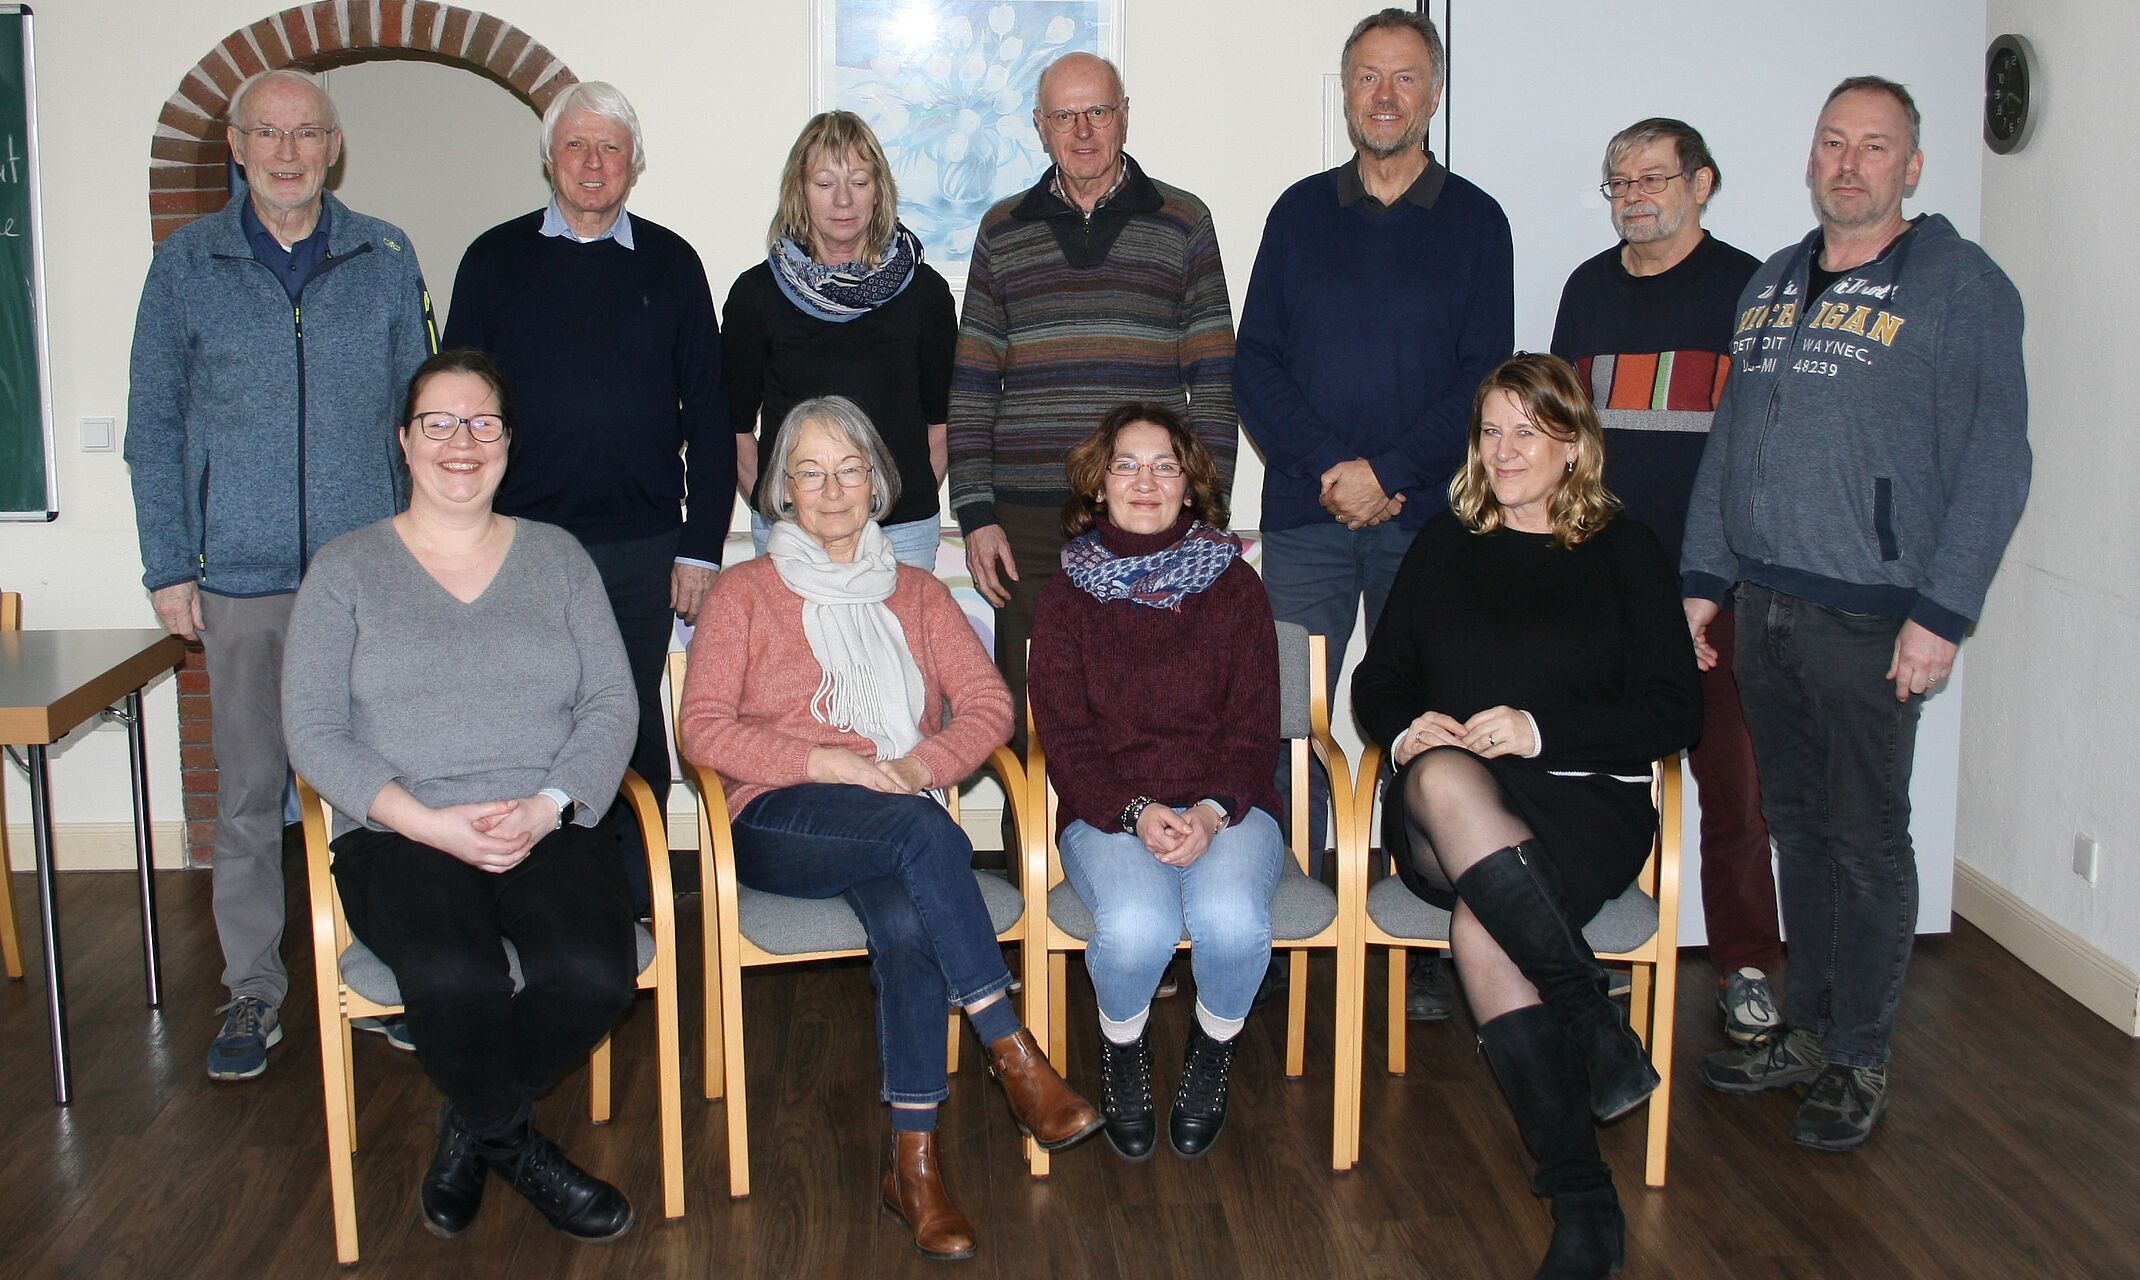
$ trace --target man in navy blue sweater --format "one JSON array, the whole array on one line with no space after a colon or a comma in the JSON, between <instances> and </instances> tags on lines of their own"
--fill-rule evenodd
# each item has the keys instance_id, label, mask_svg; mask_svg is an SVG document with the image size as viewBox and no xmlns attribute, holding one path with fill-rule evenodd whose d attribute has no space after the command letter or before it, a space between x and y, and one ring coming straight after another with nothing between
<instances>
[{"instance_id":1,"label":"man in navy blue sweater","mask_svg":"<svg viewBox=\"0 0 2140 1280\"><path fill-rule=\"evenodd\" d=\"M1439 33L1428 17L1392 7L1360 21L1342 50L1347 129L1357 153L1351 162L1292 185L1270 211L1243 309L1234 368L1234 393L1244 428L1263 457L1264 578L1275 616L1329 637L1332 698L1340 664L1363 600L1371 634L1411 536L1446 502L1446 485L1463 457L1475 388L1513 347L1513 259L1509 223L1493 198L1440 165L1423 144L1443 87L1446 63ZM1415 967L1414 1016L1446 1017L1449 999L1436 962ZM1328 783L1317 770L1310 781L1314 849L1322 849Z\"/></svg>"},{"instance_id":2,"label":"man in navy blue sweater","mask_svg":"<svg viewBox=\"0 0 2140 1280\"><path fill-rule=\"evenodd\" d=\"M735 491L734 437L725 410L717 317L700 259L681 236L625 211L625 200L645 165L642 129L628 100L611 85L586 81L559 94L542 118L542 152L554 195L548 207L492 228L470 246L458 270L445 345L483 350L504 370L516 404L513 457L496 499L497 511L561 525L580 539L601 574L623 637L640 698L640 726L631 764L664 804L671 770L659 691L675 616L693 622L720 563ZM625 863L641 906L647 896L643 861L632 855ZM552 797L560 802L598 803L602 797Z\"/></svg>"}]
</instances>

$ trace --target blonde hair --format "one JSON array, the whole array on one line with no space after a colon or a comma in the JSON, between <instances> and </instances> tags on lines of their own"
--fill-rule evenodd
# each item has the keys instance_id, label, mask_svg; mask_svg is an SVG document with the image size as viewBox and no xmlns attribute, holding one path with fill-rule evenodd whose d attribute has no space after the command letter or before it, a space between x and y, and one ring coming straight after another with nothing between
<instances>
[{"instance_id":1,"label":"blonde hair","mask_svg":"<svg viewBox=\"0 0 2140 1280\"><path fill-rule=\"evenodd\" d=\"M1550 354L1519 352L1484 378L1474 399L1466 460L1449 484L1449 509L1474 533L1490 533L1506 524L1505 514L1494 493L1481 449L1483 409L1488 397L1503 390L1513 396L1531 422L1552 439L1577 444L1577 457L1549 498L1549 527L1556 546L1572 549L1608 526L1623 504L1603 486L1604 442L1595 410L1574 368Z\"/></svg>"},{"instance_id":2,"label":"blonde hair","mask_svg":"<svg viewBox=\"0 0 2140 1280\"><path fill-rule=\"evenodd\" d=\"M820 158L835 159L851 155L871 168L877 195L865 236L865 265L874 266L897 225L897 189L886 155L869 125L853 111L837 110L816 114L807 122L792 147L782 170L777 209L768 231L767 248L773 251L782 239L791 239L806 249L812 248L812 235L805 187L812 162Z\"/></svg>"}]
</instances>

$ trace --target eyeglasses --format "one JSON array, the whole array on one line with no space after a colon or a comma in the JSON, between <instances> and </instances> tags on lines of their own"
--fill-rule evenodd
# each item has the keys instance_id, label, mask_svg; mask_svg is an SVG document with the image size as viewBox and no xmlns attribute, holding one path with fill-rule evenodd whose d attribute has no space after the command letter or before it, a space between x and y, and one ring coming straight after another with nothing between
<instances>
[{"instance_id":1,"label":"eyeglasses","mask_svg":"<svg viewBox=\"0 0 2140 1280\"><path fill-rule=\"evenodd\" d=\"M1181 478L1185 473L1183 465L1172 458L1164 458L1145 463L1124 455L1114 459L1108 463L1106 470L1111 475L1124 478L1134 477L1148 468L1155 479L1165 480Z\"/></svg>"},{"instance_id":2,"label":"eyeglasses","mask_svg":"<svg viewBox=\"0 0 2140 1280\"><path fill-rule=\"evenodd\" d=\"M1126 108L1126 99L1116 104L1099 104L1081 110L1063 109L1038 113L1052 131L1059 133L1070 132L1079 117L1086 119L1094 130L1102 130L1110 126Z\"/></svg>"},{"instance_id":3,"label":"eyeglasses","mask_svg":"<svg viewBox=\"0 0 2140 1280\"><path fill-rule=\"evenodd\" d=\"M450 441L461 427L465 426L472 440L478 443L494 443L502 438L506 430L504 418L497 415L480 415L464 418L448 412L434 411L415 414L412 418L426 438L436 441Z\"/></svg>"},{"instance_id":4,"label":"eyeglasses","mask_svg":"<svg viewBox=\"0 0 2140 1280\"><path fill-rule=\"evenodd\" d=\"M336 128L320 126L301 126L294 129L285 130L271 125L259 125L240 130L242 134L270 147L277 145L280 139L288 136L300 150L315 150L324 147Z\"/></svg>"},{"instance_id":5,"label":"eyeglasses","mask_svg":"<svg viewBox=\"0 0 2140 1280\"><path fill-rule=\"evenodd\" d=\"M803 492L817 492L825 488L828 478L836 479L840 488L854 488L866 484L873 468L866 464L850 464L829 472L815 468L805 468L787 473L793 488Z\"/></svg>"},{"instance_id":6,"label":"eyeglasses","mask_svg":"<svg viewBox=\"0 0 2140 1280\"><path fill-rule=\"evenodd\" d=\"M1685 170L1669 174L1648 174L1632 179L1617 178L1606 180L1599 185L1598 190L1609 200L1617 200L1625 197L1633 189L1647 195L1659 194L1666 189L1670 181L1684 176Z\"/></svg>"}]
</instances>

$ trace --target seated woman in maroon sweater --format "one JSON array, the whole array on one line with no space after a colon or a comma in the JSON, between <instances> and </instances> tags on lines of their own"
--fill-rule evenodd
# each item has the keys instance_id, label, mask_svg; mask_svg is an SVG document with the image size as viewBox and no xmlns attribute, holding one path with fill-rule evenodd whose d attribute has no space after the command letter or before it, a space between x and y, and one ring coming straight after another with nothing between
<instances>
[{"instance_id":1,"label":"seated woman in maroon sweater","mask_svg":"<svg viewBox=\"0 0 2140 1280\"><path fill-rule=\"evenodd\" d=\"M1451 943L1482 1044L1539 1166L1533 1189L1552 1198L1556 1228L1541 1276L1603 1276L1620 1267L1623 1221L1593 1126L1637 1107L1659 1083L1640 1043L1606 994L1606 980L1580 929L1640 871L1656 831L1648 784L1652 760L1690 745L1702 724L1699 681L1675 579L1662 547L1645 526L1617 516L1618 501L1602 487L1603 439L1589 399L1571 367L1553 356L1520 353L1486 377L1475 398L1467 462L1451 482L1449 510L1428 522L1407 554L1352 688L1363 728L1399 769L1385 804L1384 839L1409 887L1452 912Z\"/></svg>"},{"instance_id":2,"label":"seated woman in maroon sweater","mask_svg":"<svg viewBox=\"0 0 2140 1280\"><path fill-rule=\"evenodd\" d=\"M1065 462L1073 497L1065 508L1064 573L1047 584L1036 606L1028 683L1035 724L1060 801L1058 844L1066 877L1096 917L1086 956L1102 1026L1104 1133L1119 1154L1134 1161L1150 1156L1156 1134L1146 1023L1154 990L1187 927L1197 994L1196 1018L1168 1125L1170 1146L1185 1159L1203 1154L1224 1126L1229 1062L1270 955L1270 905L1285 855L1273 782L1279 749L1277 654L1272 614L1259 577L1240 557L1213 458L1177 414L1161 405L1132 403L1117 407Z\"/></svg>"}]
</instances>

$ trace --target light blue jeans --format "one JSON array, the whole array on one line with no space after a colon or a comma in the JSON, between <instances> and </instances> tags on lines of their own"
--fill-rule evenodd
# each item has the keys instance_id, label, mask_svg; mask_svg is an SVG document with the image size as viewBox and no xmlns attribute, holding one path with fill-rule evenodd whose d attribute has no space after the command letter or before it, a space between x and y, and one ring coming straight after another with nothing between
<instances>
[{"instance_id":1,"label":"light blue jeans","mask_svg":"<svg viewBox=\"0 0 2140 1280\"><path fill-rule=\"evenodd\" d=\"M898 524L881 526L893 548L897 561L934 573L943 529L937 516L927 518ZM751 519L754 552L759 556L764 556L770 533L770 525L754 510Z\"/></svg>"},{"instance_id":2,"label":"light blue jeans","mask_svg":"<svg viewBox=\"0 0 2140 1280\"><path fill-rule=\"evenodd\" d=\"M1076 820L1062 832L1058 842L1065 876L1092 910L1097 928L1087 947L1086 962L1102 1017L1124 1022L1146 1009L1186 927L1198 1002L1214 1017L1245 1019L1270 959L1271 903L1287 853L1277 821L1260 809L1215 834L1207 851L1186 869L1162 864L1134 834L1103 832Z\"/></svg>"}]
</instances>

